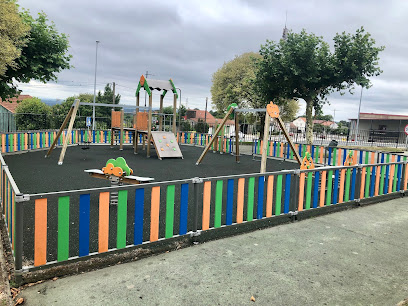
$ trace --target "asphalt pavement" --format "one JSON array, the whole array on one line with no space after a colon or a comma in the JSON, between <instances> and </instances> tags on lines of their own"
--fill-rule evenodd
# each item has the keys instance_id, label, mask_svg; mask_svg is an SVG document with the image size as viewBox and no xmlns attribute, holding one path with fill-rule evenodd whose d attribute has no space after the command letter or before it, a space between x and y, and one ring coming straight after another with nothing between
<instances>
[{"instance_id":1,"label":"asphalt pavement","mask_svg":"<svg viewBox=\"0 0 408 306\"><path fill-rule=\"evenodd\" d=\"M49 281L24 289L20 295L24 297L26 305L243 305L252 303L262 305L394 305L408 297L408 202L406 197L381 203L322 216L206 243L159 255L82 274Z\"/></svg>"}]
</instances>

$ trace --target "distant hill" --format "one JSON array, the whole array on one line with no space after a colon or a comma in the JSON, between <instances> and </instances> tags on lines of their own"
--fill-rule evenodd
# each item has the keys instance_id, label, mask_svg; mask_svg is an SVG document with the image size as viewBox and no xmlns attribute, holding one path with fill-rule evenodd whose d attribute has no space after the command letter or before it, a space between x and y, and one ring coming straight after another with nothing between
<instances>
[{"instance_id":1,"label":"distant hill","mask_svg":"<svg viewBox=\"0 0 408 306\"><path fill-rule=\"evenodd\" d=\"M60 99L44 98L40 98L42 102L43 102L48 105L52 106L53 105L62 103L64 100L65 99Z\"/></svg>"}]
</instances>

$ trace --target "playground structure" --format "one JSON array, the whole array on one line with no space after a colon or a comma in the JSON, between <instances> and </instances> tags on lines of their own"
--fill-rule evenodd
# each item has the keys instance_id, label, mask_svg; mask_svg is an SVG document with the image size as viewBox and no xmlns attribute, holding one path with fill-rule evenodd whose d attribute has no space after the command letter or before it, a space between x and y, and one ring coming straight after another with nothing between
<instances>
[{"instance_id":1,"label":"playground structure","mask_svg":"<svg viewBox=\"0 0 408 306\"><path fill-rule=\"evenodd\" d=\"M115 131L120 131L120 150L123 150L124 131L128 131L133 132L134 153L137 154L137 141L139 134L143 135L143 150L145 146L145 141L147 141L147 148L146 155L150 158L151 143L153 142L157 155L160 160L167 157L174 157L183 158L181 151L175 138L176 133L176 113L178 93L172 80L167 81L159 80L150 80L148 82L142 74L136 92L136 103L133 128L124 128L124 107L132 107L123 105L111 104L104 104L100 103L96 104L86 103L81 102L76 98L69 111L45 157L49 156L55 147L58 139L69 121L67 133L70 134L72 131L79 105L88 105L114 108L118 107L123 108L119 111L112 110L111 139L111 146L113 146L114 135ZM173 112L172 133L162 131L163 127L162 121L163 101L166 94L170 89L173 93ZM162 91L160 98L159 131L155 132L152 131L152 90ZM140 107L140 89L143 88L149 96L149 107ZM62 166L69 140L66 138L63 144L58 164ZM140 112L141 109L148 112Z\"/></svg>"},{"instance_id":2,"label":"playground structure","mask_svg":"<svg viewBox=\"0 0 408 306\"><path fill-rule=\"evenodd\" d=\"M126 184L131 184L135 185L152 182L154 178L134 176L133 171L127 164L123 157L119 157L116 159L109 159L106 163L105 167L102 168L102 170L98 169L88 169L83 171L87 173L92 177L100 179L109 180L112 187L121 186L125 183ZM118 205L118 192L111 192L110 197L110 205Z\"/></svg>"},{"instance_id":3,"label":"playground structure","mask_svg":"<svg viewBox=\"0 0 408 306\"><path fill-rule=\"evenodd\" d=\"M303 165L301 159L288 133L285 128L284 124L279 114L279 110L278 106L270 102L265 109L239 109L235 103L231 104L227 109L227 113L222 120L220 124L214 134L214 136L211 140L207 145L201 155L197 160L196 165L199 165L213 144L216 140L218 135L228 119L231 114L234 113L235 121L235 135L239 135L239 123L237 113L240 112L265 112L264 136L263 140L262 151L262 156L260 173L265 173L266 169L267 151L267 147L269 136L270 119L273 118L276 120L286 139L294 153L295 158L299 165ZM239 143L238 138L235 142L236 146L236 162L239 163Z\"/></svg>"}]
</instances>

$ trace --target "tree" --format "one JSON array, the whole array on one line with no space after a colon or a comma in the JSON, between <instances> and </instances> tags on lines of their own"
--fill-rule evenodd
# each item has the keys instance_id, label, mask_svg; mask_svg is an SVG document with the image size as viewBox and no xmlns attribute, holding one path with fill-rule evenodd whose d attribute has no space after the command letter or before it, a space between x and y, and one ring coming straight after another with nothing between
<instances>
[{"instance_id":1,"label":"tree","mask_svg":"<svg viewBox=\"0 0 408 306\"><path fill-rule=\"evenodd\" d=\"M333 116L329 114L330 115L316 114L315 113L314 119L317 120L332 121L333 121Z\"/></svg>"},{"instance_id":2,"label":"tree","mask_svg":"<svg viewBox=\"0 0 408 306\"><path fill-rule=\"evenodd\" d=\"M280 115L281 119L285 122L290 122L296 119L300 106L298 101L294 99L290 99L287 101L282 102L284 103L279 103L274 101L275 104L280 104L279 108L280 110Z\"/></svg>"},{"instance_id":3,"label":"tree","mask_svg":"<svg viewBox=\"0 0 408 306\"><path fill-rule=\"evenodd\" d=\"M353 34L344 33L334 36L334 52L330 51L329 45L320 37L313 34L309 34L304 30L299 33L289 32L287 39L276 42L267 40L266 44L261 46L260 53L263 59L258 61L258 68L256 76L256 82L262 99L267 101L282 98L300 98L306 100L307 140L310 145L313 137L313 109L318 110L327 102L328 94L338 90L342 95L347 88L352 93L355 84L368 88L371 84L369 78L378 75L382 72L378 65L379 53L385 48L375 46L375 41L362 27Z\"/></svg>"},{"instance_id":4,"label":"tree","mask_svg":"<svg viewBox=\"0 0 408 306\"><path fill-rule=\"evenodd\" d=\"M209 129L209 125L206 123L201 119L199 119L197 124L195 125L195 129L197 133L208 133Z\"/></svg>"},{"instance_id":5,"label":"tree","mask_svg":"<svg viewBox=\"0 0 408 306\"><path fill-rule=\"evenodd\" d=\"M251 107L256 108L260 100L255 90L254 85L255 74L256 70L255 59L260 57L259 53L249 52L236 57L231 61L224 63L224 65L213 74L212 79L211 96L212 94L212 102L216 108L218 113L223 113L231 103L235 103L240 107Z\"/></svg>"},{"instance_id":6,"label":"tree","mask_svg":"<svg viewBox=\"0 0 408 306\"><path fill-rule=\"evenodd\" d=\"M83 93L76 96L69 97L62 103L53 105L51 110L52 116L52 128L59 128L62 124L72 105L75 99L78 99L82 102L93 103L93 94ZM95 107L95 115L97 124L99 128L106 128L110 127L111 114L112 108L108 107ZM87 106L81 105L78 110L77 116L77 120L75 122L75 128L82 128L86 127L85 117L92 116L92 106ZM109 84L107 84L104 89L104 92L99 91L96 97L95 103L113 104L113 92ZM121 96L119 94L115 96L115 104L119 104Z\"/></svg>"},{"instance_id":7,"label":"tree","mask_svg":"<svg viewBox=\"0 0 408 306\"><path fill-rule=\"evenodd\" d=\"M38 98L30 98L24 100L20 102L16 109L16 125L18 130L37 130L46 129L50 128L50 107L44 103Z\"/></svg>"},{"instance_id":8,"label":"tree","mask_svg":"<svg viewBox=\"0 0 408 306\"><path fill-rule=\"evenodd\" d=\"M7 68L16 69L17 65L15 60L21 55L21 49L27 44L27 36L30 29L29 25L25 24L20 16L15 2L7 0L2 0L0 3L0 10L2 13L0 20L0 79L2 79L5 75Z\"/></svg>"},{"instance_id":9,"label":"tree","mask_svg":"<svg viewBox=\"0 0 408 306\"><path fill-rule=\"evenodd\" d=\"M1 78L0 87L0 97L4 99L12 97L19 93L17 86L13 81L27 83L31 80L37 80L45 83L46 81L57 80L56 72L57 73L64 69L68 69L71 67L69 63L71 56L67 54L69 43L66 35L57 31L54 23L48 24L47 16L43 13L39 13L36 19L31 16L28 11L24 10L20 14L23 24L30 29L29 33L25 37L27 43L22 47L20 56L14 60L15 64L8 66L4 74Z\"/></svg>"}]
</instances>

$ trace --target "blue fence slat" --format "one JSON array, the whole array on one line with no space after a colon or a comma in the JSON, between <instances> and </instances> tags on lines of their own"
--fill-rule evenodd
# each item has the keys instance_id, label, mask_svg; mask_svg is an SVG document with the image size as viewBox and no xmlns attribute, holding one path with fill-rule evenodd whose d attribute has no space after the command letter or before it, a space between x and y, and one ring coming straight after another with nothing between
<instances>
[{"instance_id":1,"label":"blue fence slat","mask_svg":"<svg viewBox=\"0 0 408 306\"><path fill-rule=\"evenodd\" d=\"M135 218L134 227L134 243L135 245L142 244L143 242L143 232L144 210L144 188L139 188L141 189L136 189L135 194L135 203L134 220Z\"/></svg>"},{"instance_id":2,"label":"blue fence slat","mask_svg":"<svg viewBox=\"0 0 408 306\"><path fill-rule=\"evenodd\" d=\"M375 182L376 170L377 167L372 167L372 171L370 185L370 197L373 197L374 195Z\"/></svg>"},{"instance_id":3,"label":"blue fence slat","mask_svg":"<svg viewBox=\"0 0 408 306\"><path fill-rule=\"evenodd\" d=\"M400 164L398 165L397 180L397 191L400 190L401 190L401 186L402 170L402 164ZM401 161L401 157L399 154L397 157L397 162L400 162Z\"/></svg>"},{"instance_id":4,"label":"blue fence slat","mask_svg":"<svg viewBox=\"0 0 408 306\"><path fill-rule=\"evenodd\" d=\"M85 256L89 254L89 239L90 217L90 194L81 194L79 204L79 257Z\"/></svg>"},{"instance_id":5,"label":"blue fence slat","mask_svg":"<svg viewBox=\"0 0 408 306\"><path fill-rule=\"evenodd\" d=\"M389 175L390 167L388 164L386 167L385 177L384 190L384 194L387 194L388 192Z\"/></svg>"},{"instance_id":6,"label":"blue fence slat","mask_svg":"<svg viewBox=\"0 0 408 306\"><path fill-rule=\"evenodd\" d=\"M339 179L339 170L335 170L335 175L333 187L332 204L337 204L338 202L338 197Z\"/></svg>"},{"instance_id":7,"label":"blue fence slat","mask_svg":"<svg viewBox=\"0 0 408 306\"><path fill-rule=\"evenodd\" d=\"M359 160L359 164L362 164L363 162L363 151L362 150L358 151L360 152Z\"/></svg>"},{"instance_id":8,"label":"blue fence slat","mask_svg":"<svg viewBox=\"0 0 408 306\"><path fill-rule=\"evenodd\" d=\"M321 172L317 171L315 173L314 185L313 196L313 208L317 208L318 197L319 191L319 187L320 173Z\"/></svg>"},{"instance_id":9,"label":"blue fence slat","mask_svg":"<svg viewBox=\"0 0 408 306\"><path fill-rule=\"evenodd\" d=\"M302 157L302 144L299 144L299 156Z\"/></svg>"},{"instance_id":10,"label":"blue fence slat","mask_svg":"<svg viewBox=\"0 0 408 306\"><path fill-rule=\"evenodd\" d=\"M290 197L291 179L291 174L286 174L285 177L285 188L284 205L284 214L289 213L289 207Z\"/></svg>"},{"instance_id":11,"label":"blue fence slat","mask_svg":"<svg viewBox=\"0 0 408 306\"><path fill-rule=\"evenodd\" d=\"M234 184L234 180L232 179L228 179L227 184L227 194L226 213L226 225L230 225L232 224L233 206L233 200Z\"/></svg>"},{"instance_id":12,"label":"blue fence slat","mask_svg":"<svg viewBox=\"0 0 408 306\"><path fill-rule=\"evenodd\" d=\"M332 148L330 146L328 149L328 165L331 165L332 152Z\"/></svg>"},{"instance_id":13,"label":"blue fence slat","mask_svg":"<svg viewBox=\"0 0 408 306\"><path fill-rule=\"evenodd\" d=\"M188 197L189 185L190 184L186 183L181 185L180 207L180 222L179 235L183 235L187 233L187 229L188 209Z\"/></svg>"},{"instance_id":14,"label":"blue fence slat","mask_svg":"<svg viewBox=\"0 0 408 306\"><path fill-rule=\"evenodd\" d=\"M350 200L354 200L355 198L356 181L356 177L357 169L355 168L353 168L352 173L351 187Z\"/></svg>"},{"instance_id":15,"label":"blue fence slat","mask_svg":"<svg viewBox=\"0 0 408 306\"><path fill-rule=\"evenodd\" d=\"M263 208L264 190L264 184L265 178L264 176L260 176L258 179L258 187L257 206L257 219L262 219L263 215Z\"/></svg>"},{"instance_id":16,"label":"blue fence slat","mask_svg":"<svg viewBox=\"0 0 408 306\"><path fill-rule=\"evenodd\" d=\"M95 143L96 143L96 132L94 129L92 134L93 138L92 142Z\"/></svg>"}]
</instances>

